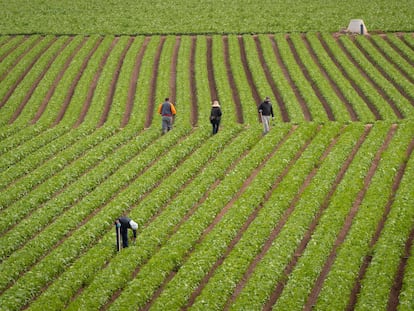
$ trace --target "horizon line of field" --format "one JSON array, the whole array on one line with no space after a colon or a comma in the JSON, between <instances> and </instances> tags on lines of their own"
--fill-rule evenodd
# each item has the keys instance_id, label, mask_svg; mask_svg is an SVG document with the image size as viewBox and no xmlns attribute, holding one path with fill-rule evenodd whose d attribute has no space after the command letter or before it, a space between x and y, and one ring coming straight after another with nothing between
<instances>
[{"instance_id":1,"label":"horizon line of field","mask_svg":"<svg viewBox=\"0 0 414 311\"><path fill-rule=\"evenodd\" d=\"M161 101L166 94L175 100L179 91L179 98L191 103L188 111L190 124L197 125L200 115L207 115L207 105L200 104L202 98L219 99L225 108L230 110L230 118L238 123L255 122L257 118L256 106L266 94L275 99L276 120L284 122L341 120L354 121L362 120L403 119L412 115L414 95L409 89L414 83L409 66L400 65L414 63L412 54L414 43L409 41L409 36L379 36L375 39L365 37L352 39L343 36L338 39L318 34L276 36L205 36L207 43L198 36L184 37L192 43L186 42L186 53L180 51L182 36L161 36L157 45L153 43L151 52L145 53L152 37L140 37L142 45L136 45L136 59L128 62L134 68L124 68L125 57L134 53L127 54L135 38L131 37L123 42L123 50L108 64L108 59L122 37L115 37L102 57L95 60L94 76L85 81L89 86L84 103L77 103L76 113L68 120L76 127L83 122L95 100L95 93L100 84L105 83L101 102L105 102L104 109L97 109L98 116L90 117L99 127L108 121L114 101L121 99L127 104L118 108L118 114L123 114L123 119L116 122L122 126L129 122L140 90L148 104L143 127L151 126L154 113L155 101ZM49 92L37 99L38 110L25 115L24 121L35 123L43 118L52 126L58 124L66 115L69 104L75 105L73 98L90 60L104 39L100 38L84 60L83 65L74 69L70 66L87 40L85 37L66 59L62 59L60 65L52 75L49 69L53 66L60 53L75 37L69 37L58 52L53 53L39 75L32 74L31 83L25 79L41 57L56 42L56 38L40 51L29 52L44 40L40 36L37 41L22 51L8 67L2 69L1 82L5 84L0 104L5 116L1 122L11 124L17 120L46 76L50 75L53 82L45 85ZM74 78L63 91L67 94L62 105L54 108L48 117L43 116L55 94L57 86L67 74L68 68ZM2 62L30 37L23 37L1 55ZM26 94L24 98L10 104L18 86ZM25 70L13 70L26 58L31 60ZM354 59L355 55L369 63L369 72ZM189 58L188 68L177 67L177 62L183 62L184 57ZM175 47L168 47L169 55L163 54L166 40L171 45L175 38ZM374 53L384 56L385 62L378 65L378 57L369 57ZM0 48L7 46L16 36L4 39ZM123 91L128 90L128 94L116 95L122 92L117 85L122 78ZM139 84L150 80L149 89L143 90ZM375 48L367 52L368 47L359 43L365 40ZM112 80L101 81L102 74L110 75ZM188 86L177 88L180 81L187 81ZM153 68L147 70L143 78L142 65ZM378 44L379 39L387 43L388 49ZM177 75L182 75L186 79L177 81ZM123 74L124 70L130 72L130 78ZM342 74L341 78L336 77L338 70ZM111 72L104 71L111 64ZM393 68L392 77L387 69ZM349 50L355 48L358 54ZM227 106L227 101L235 104Z\"/></svg>"}]
</instances>

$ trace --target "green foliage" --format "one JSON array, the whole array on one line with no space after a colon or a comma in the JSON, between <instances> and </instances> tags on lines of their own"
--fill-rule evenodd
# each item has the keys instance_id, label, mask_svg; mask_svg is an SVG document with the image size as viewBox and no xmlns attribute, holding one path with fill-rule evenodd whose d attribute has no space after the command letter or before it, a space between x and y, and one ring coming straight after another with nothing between
<instances>
[{"instance_id":1,"label":"green foliage","mask_svg":"<svg viewBox=\"0 0 414 311\"><path fill-rule=\"evenodd\" d=\"M5 34L41 33L54 34L151 34L252 33L291 32L324 31L334 32L348 26L350 19L361 18L366 22L368 30L379 29L386 31L413 31L414 19L411 0L393 2L382 0L366 2L353 0L339 3L335 0L323 1L280 1L265 0L255 1L247 0L231 1L225 0L219 1L215 0L201 1L193 0L157 1L105 1L104 4L99 0L85 1L78 0L51 2L38 0L30 1L0 1L0 33Z\"/></svg>"}]
</instances>

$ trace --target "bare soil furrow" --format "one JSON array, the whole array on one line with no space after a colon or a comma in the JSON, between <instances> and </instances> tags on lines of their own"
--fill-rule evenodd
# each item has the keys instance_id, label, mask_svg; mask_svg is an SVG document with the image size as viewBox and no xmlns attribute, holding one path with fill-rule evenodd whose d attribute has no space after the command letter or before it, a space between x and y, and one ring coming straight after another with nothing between
<instances>
[{"instance_id":1,"label":"bare soil furrow","mask_svg":"<svg viewBox=\"0 0 414 311\"><path fill-rule=\"evenodd\" d=\"M243 65L244 71L254 99L256 103L258 106L261 100L261 97L254 82L253 76L249 67L246 52L244 41L242 36L238 36L238 40L240 48L240 55ZM260 123L261 121L259 114L258 113L258 119Z\"/></svg>"},{"instance_id":2,"label":"bare soil furrow","mask_svg":"<svg viewBox=\"0 0 414 311\"><path fill-rule=\"evenodd\" d=\"M390 292L389 299L387 307L387 310L391 311L392 310L398 310L398 306L400 305L399 296L403 286L403 282L405 271L406 266L409 259L413 254L410 253L410 250L413 249L414 241L414 227L411 231L409 236L405 244L403 256L401 257L399 266L398 267L397 272L395 276L393 285Z\"/></svg>"},{"instance_id":3,"label":"bare soil furrow","mask_svg":"<svg viewBox=\"0 0 414 311\"><path fill-rule=\"evenodd\" d=\"M104 109L101 117L99 121L97 126L100 127L105 123L108 117L111 106L112 105L115 92L117 84L121 70L124 59L134 40L134 37L130 37L128 41L121 54L110 84L109 90L106 101Z\"/></svg>"},{"instance_id":4,"label":"bare soil furrow","mask_svg":"<svg viewBox=\"0 0 414 311\"><path fill-rule=\"evenodd\" d=\"M290 49L294 58L312 89L322 105L330 121L334 121L335 119L332 109L329 104L324 97L322 93L316 84L315 84L306 67L303 63L299 56L293 43L289 35L287 35L286 39L288 43Z\"/></svg>"},{"instance_id":5,"label":"bare soil furrow","mask_svg":"<svg viewBox=\"0 0 414 311\"><path fill-rule=\"evenodd\" d=\"M367 137L371 127L366 127L364 134L361 136L346 160L343 164L339 172L334 181L330 190L324 200L318 212L314 218L307 231L303 237L299 245L295 251L292 259L286 267L283 274L285 277L277 283L277 284L269 299L265 305L264 310L270 310L279 298L282 293L287 281L287 277L292 273L297 264L298 259L301 257L315 230L323 213L328 206L330 201L338 186L342 180L359 149ZM268 240L273 240L276 232L274 234L273 231Z\"/></svg>"},{"instance_id":6,"label":"bare soil furrow","mask_svg":"<svg viewBox=\"0 0 414 311\"><path fill-rule=\"evenodd\" d=\"M82 46L78 46L77 49L74 50L70 56L66 61L63 67L60 71L53 82L35 115L31 121L32 124L36 123L40 118L45 110L57 87L59 83L66 71L69 67L70 63L72 62L76 55L79 51L81 47Z\"/></svg>"},{"instance_id":7,"label":"bare soil furrow","mask_svg":"<svg viewBox=\"0 0 414 311\"><path fill-rule=\"evenodd\" d=\"M303 34L301 37L308 51L314 62L319 68L322 74L329 83L332 88L338 97L344 104L344 105L349 113L350 117L352 121L358 121L358 117L353 107L351 102L347 99L343 93L339 88L332 78L326 71L320 62L317 56L310 45L306 35Z\"/></svg>"},{"instance_id":8,"label":"bare soil furrow","mask_svg":"<svg viewBox=\"0 0 414 311\"><path fill-rule=\"evenodd\" d=\"M22 81L24 78L30 71L36 63L41 56L57 41L57 37L55 37L35 56L31 62L20 76L8 90L4 97L2 99L0 103L0 108L3 107L13 93L17 87ZM2 78L4 77L0 78L0 81L4 79ZM28 48L27 52L28 52L32 49L29 50ZM31 46L34 47L35 45Z\"/></svg>"},{"instance_id":9,"label":"bare soil furrow","mask_svg":"<svg viewBox=\"0 0 414 311\"><path fill-rule=\"evenodd\" d=\"M180 188L179 190L174 193L164 205L160 207L154 215L142 226L141 231L148 227L151 223L155 221L175 198L177 198L180 194L188 185L192 183L193 179L188 179ZM207 194L195 204L180 221L174 227L168 235L167 240L176 233L179 229L191 216L205 200L207 198ZM100 310L107 310L114 301L122 294L123 288L119 288L118 290L113 293L111 297L106 304L101 307ZM151 305L154 299L162 292L163 286L160 286L158 290L154 293L154 297L148 302L147 306L140 310L147 310ZM150 258L144 261L133 271L132 276L132 280L141 271L141 267L145 265ZM207 193L213 190L220 184L220 181L216 181L210 188ZM212 159L211 159L203 165L199 170L200 171L204 170L208 166ZM176 273L176 271L172 271L170 275L166 278L169 282ZM149 192L143 195L141 201L145 200L151 193ZM163 245L161 243L155 251L156 253L161 249ZM182 160L183 163L187 158L191 156L191 155ZM135 207L131 207L129 211L133 209ZM158 185L160 185L162 181L160 181ZM76 295L78 296L81 291ZM230 172L230 169L226 170Z\"/></svg>"},{"instance_id":10,"label":"bare soil furrow","mask_svg":"<svg viewBox=\"0 0 414 311\"><path fill-rule=\"evenodd\" d=\"M53 63L62 51L66 48L69 43L69 39L61 48L50 60L36 80L32 85L31 87L24 98L19 106L14 113L12 117L9 121L9 124L11 124L16 120L23 110L29 100L38 86L41 80L42 80ZM86 38L85 38L74 53L75 54L76 54L86 41Z\"/></svg>"},{"instance_id":11,"label":"bare soil furrow","mask_svg":"<svg viewBox=\"0 0 414 311\"><path fill-rule=\"evenodd\" d=\"M341 40L337 40L338 43L344 53L369 84L373 87L375 91L379 93L388 103L394 112L395 115L400 119L404 118L402 114L399 110L391 97L382 89L380 85L376 82L366 73L364 69L354 58L347 49ZM374 64L373 60L358 42L359 41L355 41L355 45L364 55L370 62ZM385 118L379 114L378 110L373 103L369 105L371 111L381 120ZM378 67L379 71L384 75L386 72ZM388 78L387 81L391 82Z\"/></svg>"},{"instance_id":12,"label":"bare soil furrow","mask_svg":"<svg viewBox=\"0 0 414 311\"><path fill-rule=\"evenodd\" d=\"M66 96L64 102L63 100L62 106L58 114L58 115L53 124L53 126L56 126L63 118L69 105L76 88L81 78L81 77L85 70L88 64L90 59L104 39L101 37L96 43L95 45L89 53L84 59L79 71L75 78L73 80L69 88Z\"/></svg>"},{"instance_id":13,"label":"bare soil furrow","mask_svg":"<svg viewBox=\"0 0 414 311\"><path fill-rule=\"evenodd\" d=\"M167 238L167 240L174 235L187 220L191 217L207 198L209 193L215 189L219 186L222 180L216 180L210 187L206 192L206 193L201 199L194 203L193 207L190 209L174 227L171 231ZM176 270L172 270L168 276L165 279L163 283L153 294L151 298L148 302L144 307L140 309L142 311L150 309L153 303L159 296L162 292L167 284L173 279L177 272ZM183 190L193 182L193 179L189 179L170 199L165 205L161 207L157 213L147 222L144 228L149 226L165 209ZM226 174L230 173L235 166L248 154L246 152L238 159L226 170ZM134 278L140 271L142 266L144 266L148 261L148 260L144 262L134 271L133 276ZM211 159L203 165L199 170L200 171L204 170L208 166L209 166L213 159ZM112 302L121 294L122 290L120 290L114 294L110 300ZM162 245L159 245L158 249L154 252L156 252L161 249ZM106 310L109 305L104 308L100 310ZM233 141L234 139L237 137L233 137Z\"/></svg>"},{"instance_id":14,"label":"bare soil furrow","mask_svg":"<svg viewBox=\"0 0 414 311\"><path fill-rule=\"evenodd\" d=\"M190 81L190 90L191 108L191 112L190 121L192 125L192 126L196 126L198 122L198 113L197 92L196 82L195 63L195 55L196 51L197 37L192 35L191 40L190 61L189 71Z\"/></svg>"},{"instance_id":15,"label":"bare soil furrow","mask_svg":"<svg viewBox=\"0 0 414 311\"><path fill-rule=\"evenodd\" d=\"M303 97L296 86L292 79L290 74L286 66L283 61L276 42L275 39L274 35L269 35L272 45L273 51L277 62L283 73L284 77L288 82L291 87L292 90L295 95L296 99L299 104L303 114L306 121L310 121L312 118L310 111Z\"/></svg>"},{"instance_id":16,"label":"bare soil furrow","mask_svg":"<svg viewBox=\"0 0 414 311\"><path fill-rule=\"evenodd\" d=\"M304 310L311 311L315 304L322 287L323 283L327 276L335 260L337 251L344 241L352 225L353 220L358 212L360 206L363 200L372 179L376 171L381 158L382 153L387 149L396 130L396 126L392 126L387 135L383 144L379 149L376 154L365 178L364 179L364 184L354 201L353 205L346 218L343 226L337 237L330 254L315 283L305 305Z\"/></svg>"},{"instance_id":17,"label":"bare soil furrow","mask_svg":"<svg viewBox=\"0 0 414 311\"><path fill-rule=\"evenodd\" d=\"M15 50L24 42L30 37L28 36L23 36L25 37L21 37L19 41L13 46L3 54L0 57L0 63ZM10 36L9 39L2 43L1 47L8 43L9 42L13 39L14 39L14 36ZM0 80L1 82L1 78Z\"/></svg>"},{"instance_id":18,"label":"bare soil furrow","mask_svg":"<svg viewBox=\"0 0 414 311\"><path fill-rule=\"evenodd\" d=\"M270 85L273 94L276 99L282 118L283 123L284 122L289 122L290 118L287 111L286 106L280 94L280 91L277 86L273 78L269 68L264 57L263 52L260 41L258 37L259 36L253 36L254 41L255 41L257 53L268 83Z\"/></svg>"},{"instance_id":19,"label":"bare soil furrow","mask_svg":"<svg viewBox=\"0 0 414 311\"><path fill-rule=\"evenodd\" d=\"M213 46L213 41L211 36L207 36L206 38L207 42L207 52L206 50L207 56L206 54L207 60L207 64L208 78L210 93L211 100L219 100L218 95L216 82L214 73L213 58L213 49L212 44Z\"/></svg>"},{"instance_id":20,"label":"bare soil furrow","mask_svg":"<svg viewBox=\"0 0 414 311\"><path fill-rule=\"evenodd\" d=\"M144 41L136 57L134 68L131 75L126 106L124 114L121 125L122 128L128 124L130 117L134 107L134 103L139 75L143 57L145 53L147 47L152 37L147 36Z\"/></svg>"},{"instance_id":21,"label":"bare soil furrow","mask_svg":"<svg viewBox=\"0 0 414 311\"><path fill-rule=\"evenodd\" d=\"M99 207L94 210L89 214L83 218L81 222L75 227L70 229L63 237L47 250L40 257L35 260L37 261L30 265L29 270L36 266L40 262L46 257L72 237L72 235L89 222L92 218L98 214L109 204L121 193L128 188L130 183L133 183L153 166L157 163L157 159L153 159L148 165L126 184L119 188L113 193L109 199L102 203ZM43 287L38 291L32 295L32 300L35 299L45 291L56 278L58 278L63 271L61 271L55 275L53 279L49 279ZM142 195L142 199L146 197L155 189L159 186L162 180L156 183L152 188ZM71 260L74 261L80 257L86 252L88 251L88 247L78 252L78 254ZM189 157L187 156L180 160L176 167L174 167L174 171ZM122 165L126 167L134 157L132 157ZM184 140L187 136L185 136L180 138L176 145L179 145L180 142ZM129 213L133 208L131 205L124 213ZM27 271L27 270L21 272L18 278L22 277ZM78 295L82 292L84 288L83 287L79 289ZM6 290L14 285L10 283ZM76 296L71 298L72 300L76 298ZM27 304L24 308L28 308ZM41 232L36 235L37 237Z\"/></svg>"},{"instance_id":22,"label":"bare soil furrow","mask_svg":"<svg viewBox=\"0 0 414 311\"><path fill-rule=\"evenodd\" d=\"M404 161L400 166L396 173L394 181L392 187L392 191L385 207L384 212L381 219L369 244L371 249L375 246L382 232L386 221L390 212L406 168L407 162ZM357 300L358 295L361 289L361 282L365 275L366 271L370 265L372 258L371 254L366 254L363 261L361 265L358 275L351 293L348 305L346 310L349 311L354 310ZM400 265L401 270L396 274L395 279L394 285L390 294L389 304L395 307L391 308L388 308L388 310L396 310L395 306L398 305L398 295L401 289L400 285L400 281L403 277L403 268L401 265L405 266L405 262ZM408 159L412 155L414 148L414 139L409 146L406 154ZM406 242L409 243L409 240ZM412 233L410 237L411 239Z\"/></svg>"},{"instance_id":23,"label":"bare soil furrow","mask_svg":"<svg viewBox=\"0 0 414 311\"><path fill-rule=\"evenodd\" d=\"M309 145L314 137L313 137L304 144L292 159L287 165L280 175L278 175L273 184L269 190L265 195L264 199L260 203L240 229L237 234L229 244L223 255L217 260L203 279L200 283L198 287L191 296L187 305L188 308L194 303L196 298L202 291L205 286L218 268L224 261L229 255L241 238L250 225L255 219L270 197L275 190L283 180L300 157ZM226 309L230 306L233 301L232 297L237 297L234 294L228 301L225 308ZM258 263L255 261L254 266ZM302 193L303 190L298 192Z\"/></svg>"},{"instance_id":24,"label":"bare soil furrow","mask_svg":"<svg viewBox=\"0 0 414 311\"><path fill-rule=\"evenodd\" d=\"M377 120L381 120L382 118L378 111L378 109L371 103L369 99L364 93L358 85L357 82L352 79L347 72L342 66L339 61L337 61L335 56L321 36L322 35L318 34L318 37L321 43L325 50L326 51L341 73L348 81L361 98L362 99L363 99L369 109L374 116L376 121ZM361 73L362 77L366 78L366 74L362 71ZM344 50L343 46L339 45L343 51L345 55L347 53Z\"/></svg>"},{"instance_id":25,"label":"bare soil furrow","mask_svg":"<svg viewBox=\"0 0 414 311\"><path fill-rule=\"evenodd\" d=\"M371 38L373 37L368 37L368 39L371 43L377 50L389 63L393 65L396 70L406 79L413 84L414 84L414 78L405 71L401 64L400 64L394 59L382 48L379 45L376 41ZM414 67L414 63L392 42L391 42L387 36L382 36L382 39L403 59L409 64L413 67Z\"/></svg>"},{"instance_id":26,"label":"bare soil furrow","mask_svg":"<svg viewBox=\"0 0 414 311\"><path fill-rule=\"evenodd\" d=\"M151 126L153 117L156 97L157 79L159 64L163 47L166 40L166 36L163 36L160 38L160 42L154 58L153 68L151 81L150 82L150 91L148 99L148 105L145 126L145 128L149 128Z\"/></svg>"},{"instance_id":27,"label":"bare soil furrow","mask_svg":"<svg viewBox=\"0 0 414 311\"><path fill-rule=\"evenodd\" d=\"M181 41L181 37L176 35L176 39L172 56L170 70L170 79L169 83L170 93L170 98L172 102L176 104L176 100L177 86L176 82L177 74L177 69L178 57Z\"/></svg>"},{"instance_id":28,"label":"bare soil furrow","mask_svg":"<svg viewBox=\"0 0 414 311\"><path fill-rule=\"evenodd\" d=\"M8 69L8 70L4 72L2 76L0 77L0 81L3 81L9 73L13 71L13 70L24 57L37 45L46 38L44 37L39 37L30 44L20 56L19 54L19 56ZM0 103L0 108L4 105L3 101L1 102ZM26 39L27 40L29 37L26 38Z\"/></svg>"},{"instance_id":29,"label":"bare soil furrow","mask_svg":"<svg viewBox=\"0 0 414 311\"><path fill-rule=\"evenodd\" d=\"M234 79L230 61L229 48L228 39L227 35L222 37L223 45L223 50L227 76L232 93L232 96L235 107L236 113L236 119L238 123L242 124L244 123L243 116L243 111L237 86Z\"/></svg>"},{"instance_id":30,"label":"bare soil furrow","mask_svg":"<svg viewBox=\"0 0 414 311\"><path fill-rule=\"evenodd\" d=\"M108 49L105 54L102 58L99 64L98 70L97 70L91 83L82 108L81 112L77 121L75 122L74 127L77 127L82 124L88 112L90 106L100 77L104 67L110 54L115 46L118 42L120 37L116 37L112 42L111 46Z\"/></svg>"}]
</instances>

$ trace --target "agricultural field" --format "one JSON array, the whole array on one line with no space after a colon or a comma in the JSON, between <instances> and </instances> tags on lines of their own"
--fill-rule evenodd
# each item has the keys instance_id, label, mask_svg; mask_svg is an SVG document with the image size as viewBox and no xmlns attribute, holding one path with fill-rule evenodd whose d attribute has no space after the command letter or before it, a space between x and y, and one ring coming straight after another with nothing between
<instances>
[{"instance_id":1,"label":"agricultural field","mask_svg":"<svg viewBox=\"0 0 414 311\"><path fill-rule=\"evenodd\" d=\"M313 2L243 1L229 7L225 1L176 1L174 6L160 3L108 1L105 7L94 1L26 2L20 0L8 3L0 1L0 218L0 310L398 310L414 310L414 32L412 2L386 3L345 2L340 10L333 1ZM338 31L364 7L377 18L374 32L364 36ZM123 214L138 222L137 238L118 253L114 220ZM158 105L168 96L177 107L173 130L162 136ZM275 115L269 134L263 135L257 105L267 96L271 98ZM212 136L209 120L211 102L217 98L224 113L219 132ZM187 18L193 10L201 13L196 17L167 27L160 16L174 18L182 10ZM248 17L275 14L275 7L292 13L268 23ZM151 18L151 24L143 23L143 17ZM321 14L312 16L319 4ZM227 22L221 17L231 11Z\"/></svg>"}]
</instances>

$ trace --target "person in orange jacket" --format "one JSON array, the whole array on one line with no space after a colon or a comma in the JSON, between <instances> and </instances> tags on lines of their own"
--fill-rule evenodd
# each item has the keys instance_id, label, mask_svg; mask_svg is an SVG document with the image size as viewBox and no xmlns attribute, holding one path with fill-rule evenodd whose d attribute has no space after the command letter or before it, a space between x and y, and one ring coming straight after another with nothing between
<instances>
[{"instance_id":1,"label":"person in orange jacket","mask_svg":"<svg viewBox=\"0 0 414 311\"><path fill-rule=\"evenodd\" d=\"M169 101L169 98L165 98L165 101L159 105L158 109L158 113L161 115L162 119L162 134L164 134L171 130L173 126L173 118L174 118L176 114L176 110L174 104Z\"/></svg>"}]
</instances>

